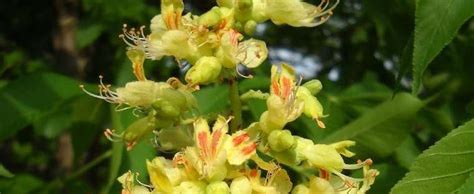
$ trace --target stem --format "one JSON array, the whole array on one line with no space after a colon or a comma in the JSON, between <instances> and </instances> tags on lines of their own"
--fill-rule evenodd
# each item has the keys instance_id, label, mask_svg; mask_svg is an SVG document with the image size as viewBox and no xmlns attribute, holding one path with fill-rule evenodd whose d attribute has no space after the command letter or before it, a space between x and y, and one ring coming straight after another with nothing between
<instances>
[{"instance_id":1,"label":"stem","mask_svg":"<svg viewBox=\"0 0 474 194\"><path fill-rule=\"evenodd\" d=\"M234 79L230 79L229 82L229 95L231 106L231 114L234 118L232 119L230 124L231 132L235 132L235 131L239 130L242 124L242 119L241 104L240 97L238 89L238 84L236 80Z\"/></svg>"},{"instance_id":2,"label":"stem","mask_svg":"<svg viewBox=\"0 0 474 194\"><path fill-rule=\"evenodd\" d=\"M69 180L74 179L86 172L92 168L97 165L104 160L108 158L112 155L112 151L110 150L106 152L96 158L87 164L83 166L79 169L68 176L67 175L66 180Z\"/></svg>"}]
</instances>

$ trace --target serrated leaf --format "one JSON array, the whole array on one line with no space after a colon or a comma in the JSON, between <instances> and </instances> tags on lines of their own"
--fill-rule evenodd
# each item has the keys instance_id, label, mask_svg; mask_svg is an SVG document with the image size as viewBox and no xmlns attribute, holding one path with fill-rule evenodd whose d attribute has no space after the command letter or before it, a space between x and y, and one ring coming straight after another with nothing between
<instances>
[{"instance_id":1,"label":"serrated leaf","mask_svg":"<svg viewBox=\"0 0 474 194\"><path fill-rule=\"evenodd\" d=\"M372 156L386 156L390 154L404 141L408 134L412 119L418 110L423 106L423 102L407 93L400 93L395 96L393 100L386 101L369 111L365 112L361 117L323 139L322 143L328 143L346 140L354 140L358 144L354 147L354 151L360 155L363 153L367 153Z\"/></svg>"},{"instance_id":2,"label":"serrated leaf","mask_svg":"<svg viewBox=\"0 0 474 194\"><path fill-rule=\"evenodd\" d=\"M414 193L453 193L459 190L470 176L470 173L474 172L474 140L474 120L472 120L454 130L431 147L423 152L415 161L411 167L409 173L391 189L391 193L395 194Z\"/></svg>"},{"instance_id":3,"label":"serrated leaf","mask_svg":"<svg viewBox=\"0 0 474 194\"><path fill-rule=\"evenodd\" d=\"M413 49L413 74L412 93L416 94L420 91L422 76L428 65L453 38L463 23L474 15L474 1L470 0L419 0L416 7L415 20L414 51Z\"/></svg>"},{"instance_id":4,"label":"serrated leaf","mask_svg":"<svg viewBox=\"0 0 474 194\"><path fill-rule=\"evenodd\" d=\"M11 136L43 115L54 109L64 101L74 96L81 94L83 92L79 89L77 81L61 75L50 73L45 73L22 78L11 82L0 91L0 115L3 115L0 118L0 140Z\"/></svg>"}]
</instances>

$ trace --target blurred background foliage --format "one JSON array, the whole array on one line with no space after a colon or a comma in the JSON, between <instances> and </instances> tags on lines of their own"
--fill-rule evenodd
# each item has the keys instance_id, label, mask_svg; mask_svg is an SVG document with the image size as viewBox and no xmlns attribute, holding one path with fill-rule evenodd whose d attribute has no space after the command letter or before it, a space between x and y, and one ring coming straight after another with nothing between
<instances>
[{"instance_id":1,"label":"blurred background foliage","mask_svg":"<svg viewBox=\"0 0 474 194\"><path fill-rule=\"evenodd\" d=\"M120 186L115 180L117 176L129 169L140 172L140 180L146 180L145 161L157 154L164 155L151 146L152 142L143 142L130 152L125 151L123 144L109 142L101 134L106 127L121 131L134 118L128 111L117 113L112 106L84 94L78 86L85 83L91 89L97 83L99 75L104 75L105 82L120 86L133 79L130 63L124 53L126 46L118 36L124 23L133 26L149 25L150 18L159 13L159 0L50 0L38 1L13 0L2 2L0 12L0 118L0 193L118 193ZM355 159L371 157L381 174L372 188L371 193L388 193L395 183L400 180L420 153L453 129L474 117L474 62L472 58L474 47L474 19L462 20L459 30L450 43L432 61L422 77L411 74L413 45L421 40L414 37L415 19L415 1L343 0L328 23L316 28L297 28L266 23L259 25L255 36L267 42L270 52L269 61L252 72L255 78L241 81L240 92L252 89L268 90L270 64L286 61L292 64L305 79L317 78L323 82L324 90L318 97L325 107L327 129L320 130L310 118L301 118L287 126L295 133L318 142L331 142L343 139L353 139L359 143L354 149L358 154ZM208 114L226 113L228 105L228 93L226 85L206 86L196 94L201 112ZM155 80L163 81L172 76L183 76L183 71L169 58L160 61L146 62L147 76ZM265 102L253 99L245 105L244 117L248 123L257 119L265 109ZM215 1L185 0L186 10L199 14L215 5ZM422 79L423 86L417 98L404 92L411 92L413 79ZM423 44L430 45L438 41L427 38ZM440 23L449 27L449 22Z\"/></svg>"}]
</instances>

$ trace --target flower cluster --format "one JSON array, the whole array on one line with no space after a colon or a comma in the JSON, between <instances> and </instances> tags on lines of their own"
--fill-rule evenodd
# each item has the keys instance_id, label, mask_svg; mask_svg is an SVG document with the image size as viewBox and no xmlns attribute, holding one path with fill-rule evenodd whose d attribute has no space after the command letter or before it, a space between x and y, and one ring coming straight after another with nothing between
<instances>
[{"instance_id":1,"label":"flower cluster","mask_svg":"<svg viewBox=\"0 0 474 194\"><path fill-rule=\"evenodd\" d=\"M123 132L118 134L108 128L104 134L113 141L124 141L129 150L138 142L151 136L160 149L176 151L173 158L159 156L146 162L151 184L147 185L136 180L137 174L129 171L118 178L123 187L122 194L168 193L215 194L225 193L240 194L266 193L275 194L293 193L297 194L316 193L365 193L375 181L378 171L370 168L373 162L369 159L351 164L345 162L344 157L349 158L356 155L347 149L356 143L349 140L325 144L318 143L306 138L294 135L285 126L303 115L312 118L320 128L325 128L323 107L316 96L322 89L320 80L312 80L302 83L302 78L297 76L292 66L288 64L272 65L271 70L271 82L268 93L251 90L241 95L239 101L244 102L250 98L266 99L267 109L257 121L242 129L229 129L229 122L240 114L213 117L198 114L196 99L192 93L203 85L229 80L234 84L239 76L250 78L239 73L239 65L249 68L256 68L264 62L268 54L265 42L244 36L253 34L258 23L270 21L278 25L284 24L299 27L312 27L324 23L331 15L339 1L323 0L317 6L298 0L217 0L217 5L201 15L183 14L184 6L182 0L161 0L161 13L151 20L150 34L145 34L144 26L138 29L124 27L121 37L128 46L127 55L132 63L132 68L137 80L113 90L110 85L105 85L100 76L99 95L81 88L90 95L117 105L118 110L132 108L138 118ZM171 78L164 83L147 80L143 66L145 60L159 60L165 56L173 57L180 67L190 64L183 83L177 78ZM363 178L353 178L342 173L359 169L363 172ZM297 173L301 178L289 177L291 173ZM212 128L207 121L214 121Z\"/></svg>"}]
</instances>

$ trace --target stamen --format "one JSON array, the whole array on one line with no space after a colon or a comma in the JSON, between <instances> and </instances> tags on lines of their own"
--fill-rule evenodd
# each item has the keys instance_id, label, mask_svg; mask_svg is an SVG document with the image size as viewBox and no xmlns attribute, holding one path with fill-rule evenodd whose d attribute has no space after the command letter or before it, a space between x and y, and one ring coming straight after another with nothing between
<instances>
[{"instance_id":1,"label":"stamen","mask_svg":"<svg viewBox=\"0 0 474 194\"><path fill-rule=\"evenodd\" d=\"M122 134L116 134L115 131L111 130L107 128L104 132L104 134L106 137L108 139L113 142L122 142L123 140L122 136L124 135Z\"/></svg>"},{"instance_id":2,"label":"stamen","mask_svg":"<svg viewBox=\"0 0 474 194\"><path fill-rule=\"evenodd\" d=\"M138 173L136 173L135 179L138 183L139 184L142 186L146 187L147 188L152 189L155 188L151 185L145 184L141 182L138 178L140 174Z\"/></svg>"},{"instance_id":3,"label":"stamen","mask_svg":"<svg viewBox=\"0 0 474 194\"><path fill-rule=\"evenodd\" d=\"M359 169L365 166L369 166L374 162L370 159L366 159L366 160L362 162L359 160L357 164L345 164L343 168L346 169L350 170L354 170Z\"/></svg>"}]
</instances>

